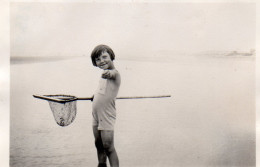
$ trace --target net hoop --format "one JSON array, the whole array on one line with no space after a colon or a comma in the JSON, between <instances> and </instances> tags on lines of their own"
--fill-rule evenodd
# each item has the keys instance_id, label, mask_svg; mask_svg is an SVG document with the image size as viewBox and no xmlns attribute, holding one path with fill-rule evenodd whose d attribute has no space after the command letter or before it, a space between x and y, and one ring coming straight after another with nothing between
<instances>
[{"instance_id":1,"label":"net hoop","mask_svg":"<svg viewBox=\"0 0 260 167\"><path fill-rule=\"evenodd\" d=\"M77 99L77 97L76 96L68 95L61 94L58 94L54 95L45 95L43 96L48 97L52 99L54 100L52 101L64 103L67 102L76 101Z\"/></svg>"}]
</instances>

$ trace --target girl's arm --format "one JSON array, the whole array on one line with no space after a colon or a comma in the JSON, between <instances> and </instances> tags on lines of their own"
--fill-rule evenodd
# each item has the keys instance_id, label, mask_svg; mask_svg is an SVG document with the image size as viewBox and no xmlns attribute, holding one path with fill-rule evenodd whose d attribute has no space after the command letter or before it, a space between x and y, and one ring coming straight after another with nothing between
<instances>
[{"instance_id":1,"label":"girl's arm","mask_svg":"<svg viewBox=\"0 0 260 167\"><path fill-rule=\"evenodd\" d=\"M121 78L119 72L116 70L104 70L104 72L102 74L102 78L106 79L110 79L115 80L115 81L119 86L121 82Z\"/></svg>"}]
</instances>

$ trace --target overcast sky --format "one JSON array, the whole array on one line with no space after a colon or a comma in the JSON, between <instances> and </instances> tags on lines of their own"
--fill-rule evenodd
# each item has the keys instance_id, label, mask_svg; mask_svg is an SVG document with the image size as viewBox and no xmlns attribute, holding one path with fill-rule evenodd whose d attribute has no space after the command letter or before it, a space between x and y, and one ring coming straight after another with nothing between
<instances>
[{"instance_id":1,"label":"overcast sky","mask_svg":"<svg viewBox=\"0 0 260 167\"><path fill-rule=\"evenodd\" d=\"M89 55L93 48L98 44L106 44L112 47L121 56L146 56L160 54L170 52L185 52L190 53L213 50L213 51L234 50L249 50L255 47L255 30L256 25L255 20L255 5L252 3L220 3L218 4L210 3L117 3L103 4L105 3L12 3L11 8L11 56L74 56Z\"/></svg>"}]
</instances>

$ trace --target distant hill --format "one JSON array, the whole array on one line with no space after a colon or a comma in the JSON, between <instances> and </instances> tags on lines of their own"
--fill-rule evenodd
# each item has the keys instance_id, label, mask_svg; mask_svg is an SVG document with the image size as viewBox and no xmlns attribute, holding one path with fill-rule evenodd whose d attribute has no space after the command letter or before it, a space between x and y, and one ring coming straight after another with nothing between
<instances>
[{"instance_id":1,"label":"distant hill","mask_svg":"<svg viewBox=\"0 0 260 167\"><path fill-rule=\"evenodd\" d=\"M250 52L245 52L233 51L225 55L228 56L254 56L255 54L255 50L253 49L251 49Z\"/></svg>"}]
</instances>

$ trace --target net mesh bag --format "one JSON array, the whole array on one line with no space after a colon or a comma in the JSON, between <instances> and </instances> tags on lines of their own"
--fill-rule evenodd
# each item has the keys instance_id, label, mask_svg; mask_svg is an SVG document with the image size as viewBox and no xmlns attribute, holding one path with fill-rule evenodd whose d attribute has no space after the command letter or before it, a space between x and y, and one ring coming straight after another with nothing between
<instances>
[{"instance_id":1,"label":"net mesh bag","mask_svg":"<svg viewBox=\"0 0 260 167\"><path fill-rule=\"evenodd\" d=\"M57 124L61 126L67 126L71 124L74 120L76 116L77 111L76 104L76 98L75 96L65 95L49 95L47 96L53 98L58 99L60 99L64 100L62 102L48 101L52 112L54 117Z\"/></svg>"}]
</instances>

